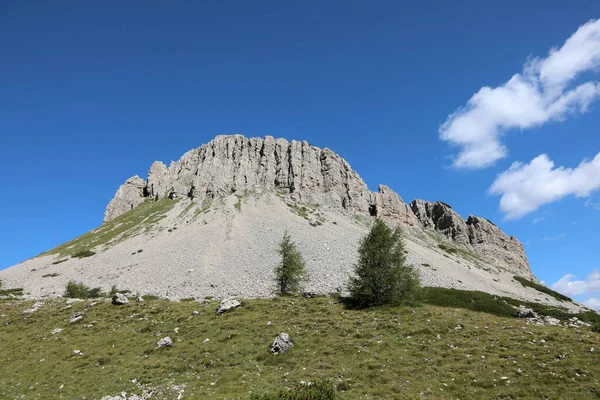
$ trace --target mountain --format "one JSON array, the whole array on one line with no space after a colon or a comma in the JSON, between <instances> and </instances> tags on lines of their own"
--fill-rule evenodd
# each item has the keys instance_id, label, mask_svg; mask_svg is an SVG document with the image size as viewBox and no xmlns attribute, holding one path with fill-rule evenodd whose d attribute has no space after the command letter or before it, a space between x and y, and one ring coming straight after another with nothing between
<instances>
[{"instance_id":1,"label":"mountain","mask_svg":"<svg viewBox=\"0 0 600 400\"><path fill-rule=\"evenodd\" d=\"M417 267L424 285L460 288L565 306L562 302L516 281L515 276L535 281L521 243L513 236L509 236L487 219L472 215L465 220L446 203L415 200L408 204L393 190L383 184L374 193L343 158L327 148L321 149L304 142L272 138L246 138L240 135L220 135L208 143L188 152L168 166L159 161L152 163L146 180L134 175L121 185L107 207L101 226L71 241L29 260L0 272L0 278L8 287L22 287L32 297L61 295L68 279L109 290L112 285L142 294L150 294L177 299L191 297L262 297L272 294L271 272L278 261L277 245L287 229L306 259L311 279L306 290L317 294L343 290L356 259L358 243L376 216L404 230L408 261Z\"/></svg>"}]
</instances>

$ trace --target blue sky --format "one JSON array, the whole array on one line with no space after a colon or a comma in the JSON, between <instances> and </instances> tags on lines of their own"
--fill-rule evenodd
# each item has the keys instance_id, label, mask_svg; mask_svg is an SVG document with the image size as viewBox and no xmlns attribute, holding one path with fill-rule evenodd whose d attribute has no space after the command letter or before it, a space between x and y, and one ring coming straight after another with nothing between
<instances>
[{"instance_id":1,"label":"blue sky","mask_svg":"<svg viewBox=\"0 0 600 400\"><path fill-rule=\"evenodd\" d=\"M589 21L600 17L600 5L596 0L561 1L445 2L350 1L256 2L231 1L205 2L105 1L97 4L64 0L59 3L0 1L0 159L2 163L0 194L0 268L6 268L75 237L100 224L105 206L125 179L136 174L145 177L153 160L171 161L221 133L283 137L333 149L347 159L373 190L381 183L389 185L407 201L417 198L446 201L465 217L472 213L486 217L523 242L536 277L581 300L600 298L598 246L600 215L600 159L591 161L600 151L600 105L596 83L600 62L598 24Z\"/></svg>"}]
</instances>

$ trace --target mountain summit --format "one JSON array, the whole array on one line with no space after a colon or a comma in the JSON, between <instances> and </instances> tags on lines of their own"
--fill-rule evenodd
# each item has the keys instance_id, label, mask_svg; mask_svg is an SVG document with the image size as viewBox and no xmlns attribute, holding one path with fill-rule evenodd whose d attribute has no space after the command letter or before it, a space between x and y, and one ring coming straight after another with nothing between
<instances>
[{"instance_id":1,"label":"mountain summit","mask_svg":"<svg viewBox=\"0 0 600 400\"><path fill-rule=\"evenodd\" d=\"M321 149L307 143L273 138L249 138L239 135L220 135L208 143L188 152L168 166L159 161L152 163L146 181L136 175L121 185L106 208L103 224L90 232L30 260L0 272L0 277L7 285L24 287L31 296L60 295L69 279L108 289L113 285L136 292L174 298L216 296L260 297L272 294L272 271L278 260L277 245L287 229L305 257L310 276L307 291L319 293L343 290L356 259L358 243L376 217L404 229L408 261L417 267L424 285L477 290L531 300L539 297L539 292L515 282L514 276L535 280L521 243L484 218L471 215L465 220L446 203L415 200L408 204L393 190L383 184L374 193L343 158L327 148Z\"/></svg>"}]
</instances>

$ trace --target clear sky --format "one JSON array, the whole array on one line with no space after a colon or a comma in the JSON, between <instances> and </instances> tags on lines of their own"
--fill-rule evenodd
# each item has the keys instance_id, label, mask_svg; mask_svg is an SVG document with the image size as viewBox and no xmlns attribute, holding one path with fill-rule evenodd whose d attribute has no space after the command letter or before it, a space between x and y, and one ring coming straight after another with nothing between
<instances>
[{"instance_id":1,"label":"clear sky","mask_svg":"<svg viewBox=\"0 0 600 400\"><path fill-rule=\"evenodd\" d=\"M120 184L135 173L145 178L153 160L171 161L222 133L283 137L331 148L347 159L374 191L381 182L395 189L407 202L417 198L446 201L464 217L474 214L486 217L523 242L535 275L547 284L592 305L600 305L599 241L600 211L600 105L599 101L600 37L600 4L597 0L553 1L305 1L301 2L257 1L182 2L170 1L35 2L3 0L0 9L0 269L11 266L99 226L105 208Z\"/></svg>"}]
</instances>

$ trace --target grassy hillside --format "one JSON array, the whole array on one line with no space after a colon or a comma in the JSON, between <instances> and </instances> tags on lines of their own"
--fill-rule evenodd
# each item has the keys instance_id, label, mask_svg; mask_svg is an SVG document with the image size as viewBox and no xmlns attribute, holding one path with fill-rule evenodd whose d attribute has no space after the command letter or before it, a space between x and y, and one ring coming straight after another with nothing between
<instances>
[{"instance_id":1,"label":"grassy hillside","mask_svg":"<svg viewBox=\"0 0 600 400\"><path fill-rule=\"evenodd\" d=\"M166 199L162 199L156 202L152 201L146 201L135 208L123 214L95 229L89 232L44 253L41 255L58 255L61 257L73 257L82 258L94 255L93 249L99 246L108 246L113 245L141 231L148 231L156 223L166 216L166 213L175 205L177 201ZM67 259L56 261L57 264Z\"/></svg>"},{"instance_id":2,"label":"grassy hillside","mask_svg":"<svg viewBox=\"0 0 600 400\"><path fill-rule=\"evenodd\" d=\"M21 315L31 302L0 302L0 360L0 398L98 398L123 392L138 393L150 387L164 391L157 398L176 398L185 384L183 399L250 399L251 394L273 393L304 381L327 380L336 387L339 399L450 398L470 399L561 398L597 398L600 393L600 335L587 328L527 325L524 320L461 309L426 305L411 307L350 310L332 298L284 298L245 300L242 307L219 316L214 314L218 301L176 303L163 300L154 300L118 307L104 301L92 306L91 299L67 308L64 300L55 300L29 315ZM296 344L290 352L270 355L268 347L280 330L289 333ZM175 343L174 347L156 349L156 341L169 335ZM86 313L82 321L69 325L69 317L80 310ZM60 333L51 334L56 328L64 328Z\"/></svg>"}]
</instances>

